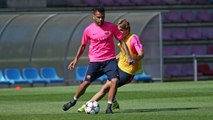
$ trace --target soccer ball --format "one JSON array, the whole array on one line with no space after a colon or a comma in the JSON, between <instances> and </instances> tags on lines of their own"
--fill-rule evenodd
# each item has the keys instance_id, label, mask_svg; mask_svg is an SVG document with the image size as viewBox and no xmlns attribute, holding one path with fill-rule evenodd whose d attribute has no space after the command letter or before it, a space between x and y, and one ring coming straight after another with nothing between
<instances>
[{"instance_id":1,"label":"soccer ball","mask_svg":"<svg viewBox=\"0 0 213 120\"><path fill-rule=\"evenodd\" d=\"M88 101L85 105L85 112L88 114L97 114L100 110L100 106L98 102L96 101Z\"/></svg>"}]
</instances>

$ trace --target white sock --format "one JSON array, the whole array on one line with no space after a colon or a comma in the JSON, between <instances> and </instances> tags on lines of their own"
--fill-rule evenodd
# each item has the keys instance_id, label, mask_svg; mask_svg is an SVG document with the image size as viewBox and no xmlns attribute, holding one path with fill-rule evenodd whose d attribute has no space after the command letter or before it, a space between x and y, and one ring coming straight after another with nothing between
<instances>
[{"instance_id":1,"label":"white sock","mask_svg":"<svg viewBox=\"0 0 213 120\"><path fill-rule=\"evenodd\" d=\"M74 96L74 98L72 99L76 100L78 99Z\"/></svg>"},{"instance_id":2,"label":"white sock","mask_svg":"<svg viewBox=\"0 0 213 120\"><path fill-rule=\"evenodd\" d=\"M108 101L108 104L112 104L112 101Z\"/></svg>"}]
</instances>

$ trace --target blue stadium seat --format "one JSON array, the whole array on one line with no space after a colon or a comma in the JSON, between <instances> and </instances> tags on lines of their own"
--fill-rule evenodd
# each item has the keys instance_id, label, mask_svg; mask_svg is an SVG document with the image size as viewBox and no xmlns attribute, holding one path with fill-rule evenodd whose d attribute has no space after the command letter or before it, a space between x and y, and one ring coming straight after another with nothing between
<instances>
[{"instance_id":1,"label":"blue stadium seat","mask_svg":"<svg viewBox=\"0 0 213 120\"><path fill-rule=\"evenodd\" d=\"M142 81L147 82L152 80L152 79L151 75L144 72L141 74L137 74L134 76L134 80L137 81Z\"/></svg>"},{"instance_id":2,"label":"blue stadium seat","mask_svg":"<svg viewBox=\"0 0 213 120\"><path fill-rule=\"evenodd\" d=\"M43 83L47 84L49 81L45 79L43 79L41 78L37 69L38 68L26 67L28 68L23 68L22 70L23 78L27 80L32 84L37 83Z\"/></svg>"},{"instance_id":3,"label":"blue stadium seat","mask_svg":"<svg viewBox=\"0 0 213 120\"><path fill-rule=\"evenodd\" d=\"M17 68L6 68L4 71L6 81L7 80L9 80L11 84L16 84L27 83L31 83L27 80L23 79L23 77L22 77L19 69Z\"/></svg>"},{"instance_id":4,"label":"blue stadium seat","mask_svg":"<svg viewBox=\"0 0 213 120\"><path fill-rule=\"evenodd\" d=\"M102 76L96 79L99 81L106 81L108 79L106 75L102 75Z\"/></svg>"},{"instance_id":5,"label":"blue stadium seat","mask_svg":"<svg viewBox=\"0 0 213 120\"><path fill-rule=\"evenodd\" d=\"M44 67L40 68L40 74L42 79L44 79L48 80L49 83L57 83L64 82L64 78L59 77L57 73L55 68L51 67Z\"/></svg>"},{"instance_id":6,"label":"blue stadium seat","mask_svg":"<svg viewBox=\"0 0 213 120\"><path fill-rule=\"evenodd\" d=\"M75 71L76 69L76 80L82 82L85 78L85 77L87 70L87 66L80 66L76 67ZM105 75L102 76L96 79L99 81L106 81L107 80L107 76Z\"/></svg>"},{"instance_id":7,"label":"blue stadium seat","mask_svg":"<svg viewBox=\"0 0 213 120\"><path fill-rule=\"evenodd\" d=\"M76 67L75 71L76 75L76 80L79 81L83 81L85 77L87 69L87 66L82 66L80 67Z\"/></svg>"},{"instance_id":8,"label":"blue stadium seat","mask_svg":"<svg viewBox=\"0 0 213 120\"><path fill-rule=\"evenodd\" d=\"M3 74L1 69L0 71L0 84L8 84L9 86L10 82L10 81L5 79Z\"/></svg>"}]
</instances>

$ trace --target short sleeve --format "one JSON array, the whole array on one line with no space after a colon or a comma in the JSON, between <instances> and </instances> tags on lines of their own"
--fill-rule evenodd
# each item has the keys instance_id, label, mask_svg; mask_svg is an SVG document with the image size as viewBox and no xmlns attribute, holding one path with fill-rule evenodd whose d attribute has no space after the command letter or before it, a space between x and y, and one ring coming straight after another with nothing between
<instances>
[{"instance_id":1,"label":"short sleeve","mask_svg":"<svg viewBox=\"0 0 213 120\"><path fill-rule=\"evenodd\" d=\"M83 45L87 45L88 43L89 38L88 35L88 30L86 28L83 33L82 38L81 44Z\"/></svg>"},{"instance_id":2,"label":"short sleeve","mask_svg":"<svg viewBox=\"0 0 213 120\"><path fill-rule=\"evenodd\" d=\"M137 35L133 35L132 39L131 40L131 46L135 46L134 47L136 51L140 51L143 50L143 46L141 42L141 41Z\"/></svg>"},{"instance_id":3,"label":"short sleeve","mask_svg":"<svg viewBox=\"0 0 213 120\"><path fill-rule=\"evenodd\" d=\"M114 35L117 40L119 40L123 39L123 35L122 34L119 30L115 24L113 27L114 31Z\"/></svg>"}]
</instances>

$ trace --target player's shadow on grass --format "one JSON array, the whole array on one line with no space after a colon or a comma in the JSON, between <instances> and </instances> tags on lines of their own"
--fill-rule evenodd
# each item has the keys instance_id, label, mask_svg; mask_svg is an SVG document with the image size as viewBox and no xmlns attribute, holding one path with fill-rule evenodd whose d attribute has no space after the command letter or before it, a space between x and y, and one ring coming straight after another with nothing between
<instances>
[{"instance_id":1,"label":"player's shadow on grass","mask_svg":"<svg viewBox=\"0 0 213 120\"><path fill-rule=\"evenodd\" d=\"M129 109L123 110L120 112L124 113L128 113L143 112L154 112L169 111L178 111L185 110L189 110L200 109L195 107L193 108L166 108L152 109Z\"/></svg>"}]
</instances>

